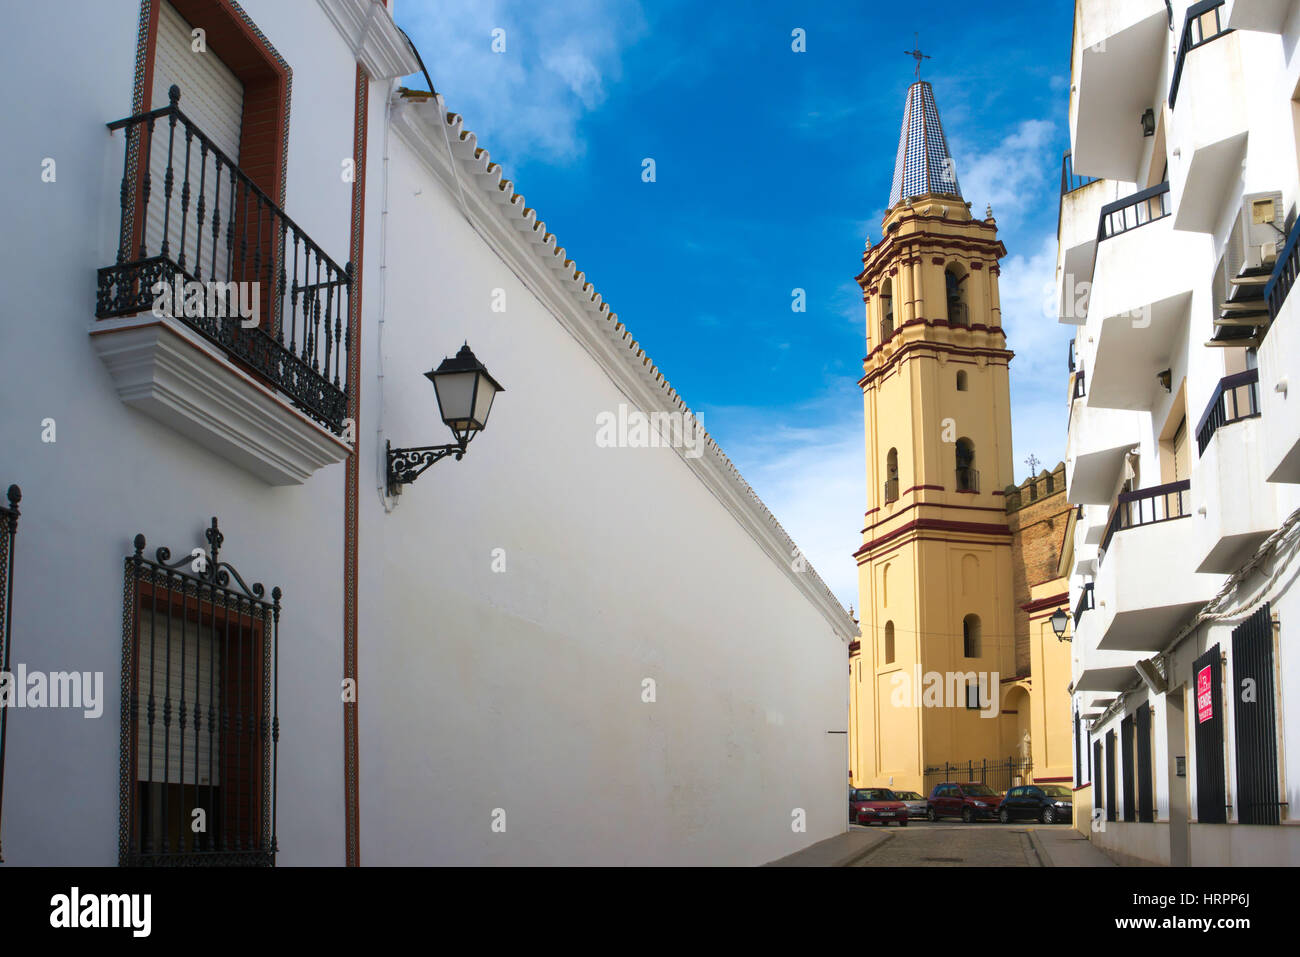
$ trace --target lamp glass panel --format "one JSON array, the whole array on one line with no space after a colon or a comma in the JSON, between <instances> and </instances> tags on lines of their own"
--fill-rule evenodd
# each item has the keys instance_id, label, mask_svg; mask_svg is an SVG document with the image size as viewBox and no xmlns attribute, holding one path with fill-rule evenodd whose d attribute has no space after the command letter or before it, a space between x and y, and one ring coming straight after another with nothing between
<instances>
[{"instance_id":1,"label":"lamp glass panel","mask_svg":"<svg viewBox=\"0 0 1300 957\"><path fill-rule=\"evenodd\" d=\"M480 429L485 427L497 389L486 375L480 375L477 382L474 400L473 417Z\"/></svg>"},{"instance_id":2,"label":"lamp glass panel","mask_svg":"<svg viewBox=\"0 0 1300 957\"><path fill-rule=\"evenodd\" d=\"M470 428L470 420L473 413L475 380L479 377L475 371L439 373L434 379L442 419L454 431L463 431Z\"/></svg>"}]
</instances>

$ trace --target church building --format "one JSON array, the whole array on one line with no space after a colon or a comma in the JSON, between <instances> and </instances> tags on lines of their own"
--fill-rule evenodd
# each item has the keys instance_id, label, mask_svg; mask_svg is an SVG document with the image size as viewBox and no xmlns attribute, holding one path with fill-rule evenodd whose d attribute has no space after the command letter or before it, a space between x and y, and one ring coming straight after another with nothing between
<instances>
[{"instance_id":1,"label":"church building","mask_svg":"<svg viewBox=\"0 0 1300 957\"><path fill-rule=\"evenodd\" d=\"M891 193L879 243L868 243L858 280L866 305L867 349L862 380L868 497L862 546L857 552L862 638L850 648L850 783L855 786L882 785L924 793L945 780L984 780L997 789L1035 780L1069 780L1069 648L1047 622L1068 604L1058 559L1070 528L1062 467L1014 485L1008 342L999 300L999 263L1007 252L990 209L983 219L974 217L961 192L930 83L918 78L908 91Z\"/></svg>"}]
</instances>

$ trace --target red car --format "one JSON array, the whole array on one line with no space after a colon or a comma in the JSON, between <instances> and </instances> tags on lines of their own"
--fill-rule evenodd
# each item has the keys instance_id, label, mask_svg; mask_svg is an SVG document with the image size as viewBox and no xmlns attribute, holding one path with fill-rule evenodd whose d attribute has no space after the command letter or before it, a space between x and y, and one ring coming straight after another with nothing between
<instances>
[{"instance_id":1,"label":"red car","mask_svg":"<svg viewBox=\"0 0 1300 957\"><path fill-rule=\"evenodd\" d=\"M946 782L935 786L928 800L928 818L933 822L945 817L959 817L966 823L987 819L994 819L1002 796L985 784L974 782Z\"/></svg>"},{"instance_id":2,"label":"red car","mask_svg":"<svg viewBox=\"0 0 1300 957\"><path fill-rule=\"evenodd\" d=\"M889 789L881 788L860 788L854 790L850 799L851 819L860 826L878 823L886 825L893 822L905 827L908 823L908 813L906 805Z\"/></svg>"}]
</instances>

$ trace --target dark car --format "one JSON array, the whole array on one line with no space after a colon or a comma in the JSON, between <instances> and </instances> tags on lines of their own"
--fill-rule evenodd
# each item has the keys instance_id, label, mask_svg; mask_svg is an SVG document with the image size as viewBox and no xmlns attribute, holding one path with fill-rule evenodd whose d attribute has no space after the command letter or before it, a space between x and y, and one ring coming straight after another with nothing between
<instances>
[{"instance_id":1,"label":"dark car","mask_svg":"<svg viewBox=\"0 0 1300 957\"><path fill-rule=\"evenodd\" d=\"M892 789L897 798L906 806L909 818L924 818L928 816L928 804L925 798L917 792Z\"/></svg>"},{"instance_id":2,"label":"dark car","mask_svg":"<svg viewBox=\"0 0 1300 957\"><path fill-rule=\"evenodd\" d=\"M1016 786L1009 790L998 808L998 819L1003 823L1009 823L1014 820L1038 820L1045 824L1072 821L1072 793L1067 787L1054 784Z\"/></svg>"},{"instance_id":3,"label":"dark car","mask_svg":"<svg viewBox=\"0 0 1300 957\"><path fill-rule=\"evenodd\" d=\"M908 815L906 805L897 798L893 791L885 788L860 788L854 790L851 796L851 821L860 825L897 823L901 826L908 826Z\"/></svg>"},{"instance_id":4,"label":"dark car","mask_svg":"<svg viewBox=\"0 0 1300 957\"><path fill-rule=\"evenodd\" d=\"M960 817L965 823L995 818L1001 796L988 785L974 782L948 782L934 786L928 801L928 817L931 822L946 817Z\"/></svg>"}]
</instances>

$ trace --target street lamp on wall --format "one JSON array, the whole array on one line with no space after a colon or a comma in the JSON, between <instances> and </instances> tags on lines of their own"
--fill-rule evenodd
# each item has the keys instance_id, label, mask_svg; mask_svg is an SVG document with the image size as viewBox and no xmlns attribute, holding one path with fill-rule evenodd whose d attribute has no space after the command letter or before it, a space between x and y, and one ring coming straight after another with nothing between
<instances>
[{"instance_id":1,"label":"street lamp on wall","mask_svg":"<svg viewBox=\"0 0 1300 957\"><path fill-rule=\"evenodd\" d=\"M1148 108L1141 116L1141 121L1144 137L1150 137L1155 134L1156 126L1156 120L1153 108Z\"/></svg>"},{"instance_id":2,"label":"street lamp on wall","mask_svg":"<svg viewBox=\"0 0 1300 957\"><path fill-rule=\"evenodd\" d=\"M1064 609L1058 608L1051 617L1050 621L1054 632L1059 641L1071 641L1070 638L1065 637L1065 632L1067 628L1069 620L1069 616Z\"/></svg>"},{"instance_id":3,"label":"street lamp on wall","mask_svg":"<svg viewBox=\"0 0 1300 957\"><path fill-rule=\"evenodd\" d=\"M411 483L436 462L450 455L460 461L474 436L485 428L495 395L505 390L488 372L466 343L454 357L445 359L437 368L424 374L435 386L442 421L451 429L456 440L453 444L395 449L386 444L388 495L400 494L402 485Z\"/></svg>"}]
</instances>

